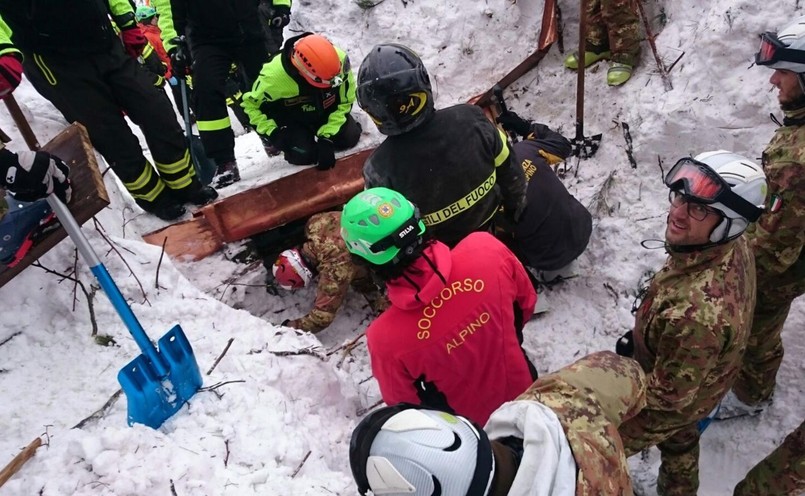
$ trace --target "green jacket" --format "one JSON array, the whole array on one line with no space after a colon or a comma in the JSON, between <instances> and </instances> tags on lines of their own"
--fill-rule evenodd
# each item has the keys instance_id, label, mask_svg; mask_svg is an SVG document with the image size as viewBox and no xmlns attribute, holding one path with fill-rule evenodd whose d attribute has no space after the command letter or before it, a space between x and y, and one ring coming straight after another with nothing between
<instances>
[{"instance_id":1,"label":"green jacket","mask_svg":"<svg viewBox=\"0 0 805 496\"><path fill-rule=\"evenodd\" d=\"M341 61L345 82L336 88L321 89L309 85L293 65L290 58L295 42L311 33L305 33L286 41L282 51L269 60L263 67L250 92L244 94L242 106L248 115L251 123L259 134L269 136L278 128L292 122L308 125L317 129L317 136L329 138L337 134L344 124L356 98L356 80L346 53L336 46L336 51Z\"/></svg>"}]
</instances>

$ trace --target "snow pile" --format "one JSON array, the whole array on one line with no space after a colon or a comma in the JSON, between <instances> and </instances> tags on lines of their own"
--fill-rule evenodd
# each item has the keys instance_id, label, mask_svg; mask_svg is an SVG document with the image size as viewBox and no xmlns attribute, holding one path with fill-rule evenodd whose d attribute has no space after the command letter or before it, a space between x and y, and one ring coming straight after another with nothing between
<instances>
[{"instance_id":1,"label":"snow pile","mask_svg":"<svg viewBox=\"0 0 805 496\"><path fill-rule=\"evenodd\" d=\"M348 353L344 345L359 337L368 322L368 309L360 296L352 295L332 327L314 337L277 326L282 320L299 316L311 307L314 289L272 297L262 288L263 270L259 263L244 265L227 260L242 244L193 264L163 260L157 276L160 248L142 243L140 235L164 224L141 214L109 173L105 178L113 203L83 229L153 340L181 322L204 374L233 338L231 347L204 384L233 381L198 395L159 430L126 426L124 397L79 429L70 428L100 408L118 388L116 373L140 352L103 294L93 297L99 334L113 336L117 346L95 346L85 295L72 282L31 267L0 290L0 433L0 465L45 430L51 441L0 492L5 495L115 495L168 494L172 487L179 496L215 494L355 494L347 459L349 434L363 411L380 400L362 340ZM570 163L564 184L593 211L595 226L590 247L579 261L579 275L545 294L552 311L527 323L524 346L542 374L595 350L614 348L614 340L634 324L630 309L640 280L663 263L663 251L642 249L641 240L662 238L668 200L660 175L681 156L722 148L758 158L774 129L767 113L780 111L766 81L772 71L750 66L760 31L773 30L798 13L778 0L760 5L750 1L718 0L704 4L689 1L645 4L666 65L681 57L670 74L674 89L665 93L647 42L634 78L620 89L606 86L604 63L586 74L585 134L604 133L601 147L593 159ZM358 2L298 0L286 37L297 31L320 31L349 53L355 68L375 43L391 41L408 44L422 55L437 90L437 108L460 102L485 90L535 49L543 0L444 0L439 2L387 0L365 9ZM786 325L786 353L773 406L760 417L711 425L701 442L702 495L727 495L743 474L800 423L805 405L800 384L805 344L792 336L805 326L805 304L796 301ZM508 105L519 113L574 135L576 74L561 67L563 55L554 46L539 66L506 91ZM267 159L255 134L244 134L235 145L244 181L222 191L225 196L298 170L279 159ZM60 115L25 82L16 94L42 143L54 136L64 124ZM659 452L651 450L646 458L635 457L630 461L640 494L654 494ZM44 268L68 274L74 263L73 243L66 240L40 260ZM565 49L576 47L578 6L563 4ZM355 107L366 134L358 147L372 146L382 139L366 115ZM13 136L12 150L25 146L6 113L1 114L0 127ZM629 126L638 168L632 169L627 159L623 123ZM77 276L88 289L94 280L82 261Z\"/></svg>"}]
</instances>

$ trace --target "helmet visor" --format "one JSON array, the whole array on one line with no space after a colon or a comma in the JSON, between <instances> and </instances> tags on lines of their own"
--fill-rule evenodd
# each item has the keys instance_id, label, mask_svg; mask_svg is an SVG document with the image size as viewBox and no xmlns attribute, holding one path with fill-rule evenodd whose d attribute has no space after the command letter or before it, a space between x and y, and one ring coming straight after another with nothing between
<instances>
[{"instance_id":1,"label":"helmet visor","mask_svg":"<svg viewBox=\"0 0 805 496\"><path fill-rule=\"evenodd\" d=\"M675 191L680 191L689 199L698 203L707 204L721 203L751 222L755 222L763 211L745 199L733 192L729 184L719 174L706 164L690 157L680 158L665 177L665 185Z\"/></svg>"},{"instance_id":2,"label":"helmet visor","mask_svg":"<svg viewBox=\"0 0 805 496\"><path fill-rule=\"evenodd\" d=\"M798 50L789 49L784 43L780 41L776 34L771 32L765 32L760 35L760 47L755 56L755 64L762 66L771 66L778 62L782 62L805 63L805 52Z\"/></svg>"}]
</instances>

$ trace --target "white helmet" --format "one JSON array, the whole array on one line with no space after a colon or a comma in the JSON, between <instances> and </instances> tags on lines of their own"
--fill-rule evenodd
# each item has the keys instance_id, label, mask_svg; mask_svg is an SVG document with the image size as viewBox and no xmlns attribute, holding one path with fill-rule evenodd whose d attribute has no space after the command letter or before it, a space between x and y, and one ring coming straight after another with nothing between
<instances>
[{"instance_id":1,"label":"white helmet","mask_svg":"<svg viewBox=\"0 0 805 496\"><path fill-rule=\"evenodd\" d=\"M732 192L746 202L742 204L725 200L718 201L708 205L722 213L724 217L710 235L710 241L716 243L722 243L736 238L742 234L751 222L755 222L763 210L767 192L767 186L766 177L761 166L746 157L724 150L719 150L699 154L694 159L708 166L727 182ZM724 202L729 203L729 208Z\"/></svg>"},{"instance_id":2,"label":"white helmet","mask_svg":"<svg viewBox=\"0 0 805 496\"><path fill-rule=\"evenodd\" d=\"M760 35L761 39L760 49L755 58L756 64L775 69L788 70L797 73L805 73L805 15L795 19L784 26L777 33L767 32Z\"/></svg>"},{"instance_id":3,"label":"white helmet","mask_svg":"<svg viewBox=\"0 0 805 496\"><path fill-rule=\"evenodd\" d=\"M437 494L466 496L484 496L489 494L495 469L492 449L486 434L469 420L443 412L408 404L401 404L377 410L361 421L353 433L350 444L350 465L360 493L364 495L370 490L377 495L402 495L425 496Z\"/></svg>"}]
</instances>

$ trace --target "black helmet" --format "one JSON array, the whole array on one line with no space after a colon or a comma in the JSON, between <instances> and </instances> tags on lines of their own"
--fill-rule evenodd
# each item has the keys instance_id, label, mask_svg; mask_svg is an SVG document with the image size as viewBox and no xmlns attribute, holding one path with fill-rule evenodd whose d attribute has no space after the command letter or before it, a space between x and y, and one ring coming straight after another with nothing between
<instances>
[{"instance_id":1,"label":"black helmet","mask_svg":"<svg viewBox=\"0 0 805 496\"><path fill-rule=\"evenodd\" d=\"M396 135L404 133L422 124L433 114L434 108L431 86L427 72L419 56L410 49L400 44L387 43L375 46L364 59L358 73L357 99L360 107L370 115L381 133L388 135Z\"/></svg>"}]
</instances>

